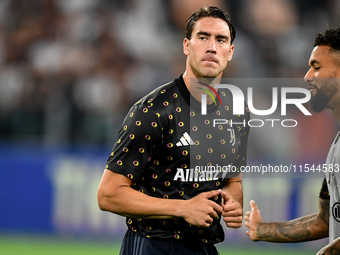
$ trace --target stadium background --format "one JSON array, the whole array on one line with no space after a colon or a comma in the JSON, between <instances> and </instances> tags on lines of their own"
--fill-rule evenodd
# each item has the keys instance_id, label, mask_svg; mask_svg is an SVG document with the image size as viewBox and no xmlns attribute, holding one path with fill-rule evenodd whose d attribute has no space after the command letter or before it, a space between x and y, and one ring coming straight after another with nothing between
<instances>
[{"instance_id":1,"label":"stadium background","mask_svg":"<svg viewBox=\"0 0 340 255\"><path fill-rule=\"evenodd\" d=\"M287 78L302 79L308 69L308 62L315 34L340 24L340 2L335 0L241 0L237 1L229 0L126 0L1 0L0 6L0 254L43 254L61 251L65 254L115 254L125 230L125 218L99 211L96 200L96 191L105 163L118 132L121 122L132 103L157 86L167 82L180 75L184 69L185 57L181 52L185 26L184 21L195 9L204 5L216 5L224 8L231 14L237 30L235 54L223 77L254 79L266 78L277 79ZM329 111L307 117L292 109L290 113L299 123L297 127L289 129L263 128L251 129L248 154L250 164L319 164L324 162L330 142L337 129L337 125ZM315 174L300 178L274 178L265 176L254 178L244 178L244 190L245 210L249 210L249 200L254 199L260 207L263 217L267 221L285 220L317 211L318 192L321 186L322 174ZM226 241L218 247L228 254L248 254L247 250L261 254L269 253L314 254L322 246L327 243L326 239L306 244L276 244L252 243L245 234L246 228L235 230L226 230ZM268 88L258 86L257 102L268 101Z\"/></svg>"}]
</instances>

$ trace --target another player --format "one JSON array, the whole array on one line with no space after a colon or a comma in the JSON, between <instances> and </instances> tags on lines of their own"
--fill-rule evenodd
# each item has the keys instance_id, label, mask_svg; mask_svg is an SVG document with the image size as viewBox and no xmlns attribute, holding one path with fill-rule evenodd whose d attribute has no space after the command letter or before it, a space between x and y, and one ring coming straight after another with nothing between
<instances>
[{"instance_id":1,"label":"another player","mask_svg":"<svg viewBox=\"0 0 340 255\"><path fill-rule=\"evenodd\" d=\"M319 212L314 214L289 221L283 222L263 223L260 213L254 201L250 201L251 211L246 213L245 224L249 229L247 233L253 241L284 242L303 242L323 238L329 236L330 243L319 251L317 255L324 254L340 254L340 185L340 171L335 171L339 169L340 159L340 141L339 143L340 132L338 132L333 141L327 157L326 163L328 170L325 174L319 198ZM340 27L327 30L316 36L313 50L309 62L310 68L305 77L305 81L309 83L308 87L312 96L310 102L313 111L320 112L325 108L332 109L334 118L340 122L340 37Z\"/></svg>"},{"instance_id":2,"label":"another player","mask_svg":"<svg viewBox=\"0 0 340 255\"><path fill-rule=\"evenodd\" d=\"M198 9L188 20L187 31L183 44L183 51L187 57L185 73L177 79L156 89L132 106L123 123L116 143L108 160L98 191L98 200L100 208L126 217L128 229L123 241L120 255L143 254L219 254L213 244L224 241L224 235L220 220L221 216L228 227L237 228L242 225L243 213L243 196L241 175L226 179L223 173L209 172L203 167L224 166L232 166L235 170L246 164L246 150L249 128L242 124L213 126L213 118L232 120L239 123L248 122L249 114L242 116L233 115L232 95L229 91L218 90L218 95L207 99L207 115L201 115L201 95L207 92L214 93L211 86L218 84L223 72L233 55L234 50L235 28L229 15L221 9L212 6Z\"/></svg>"}]
</instances>

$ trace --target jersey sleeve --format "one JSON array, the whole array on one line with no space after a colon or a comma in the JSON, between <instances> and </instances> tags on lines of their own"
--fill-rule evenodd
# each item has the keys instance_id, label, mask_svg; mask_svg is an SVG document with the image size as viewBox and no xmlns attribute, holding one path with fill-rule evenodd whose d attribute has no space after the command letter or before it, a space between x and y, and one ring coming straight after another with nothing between
<instances>
[{"instance_id":1,"label":"jersey sleeve","mask_svg":"<svg viewBox=\"0 0 340 255\"><path fill-rule=\"evenodd\" d=\"M329 200L330 198L330 197L327 184L326 178L324 178L322 184L321 191L320 189L319 197L320 199L324 199Z\"/></svg>"},{"instance_id":2,"label":"jersey sleeve","mask_svg":"<svg viewBox=\"0 0 340 255\"><path fill-rule=\"evenodd\" d=\"M107 162L106 169L122 174L130 179L138 179L146 168L153 154L162 140L162 129L161 122L157 114L151 110L147 106L139 105L134 105L130 110L124 120L118 136L118 140L113 147L112 152Z\"/></svg>"}]
</instances>

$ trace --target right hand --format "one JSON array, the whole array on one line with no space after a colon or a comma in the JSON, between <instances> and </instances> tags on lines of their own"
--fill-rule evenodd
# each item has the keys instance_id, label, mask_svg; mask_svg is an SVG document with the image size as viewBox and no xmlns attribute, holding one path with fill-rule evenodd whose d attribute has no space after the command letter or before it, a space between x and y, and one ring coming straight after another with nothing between
<instances>
[{"instance_id":1,"label":"right hand","mask_svg":"<svg viewBox=\"0 0 340 255\"><path fill-rule=\"evenodd\" d=\"M263 221L261 216L260 211L257 206L253 200L251 200L250 203L251 211L246 212L245 221L245 226L250 229L245 233L250 237L250 239L253 241L259 241L259 239L257 233L257 229L258 225L262 223Z\"/></svg>"},{"instance_id":2,"label":"right hand","mask_svg":"<svg viewBox=\"0 0 340 255\"><path fill-rule=\"evenodd\" d=\"M212 198L221 194L222 190L213 190L208 192L204 192L190 199L185 201L183 211L183 218L189 223L196 226L201 227L209 227L213 222L213 218L217 219L219 214L222 212L222 206L213 201L208 198Z\"/></svg>"},{"instance_id":3,"label":"right hand","mask_svg":"<svg viewBox=\"0 0 340 255\"><path fill-rule=\"evenodd\" d=\"M233 199L231 195L226 193L222 191L221 195L223 199L224 203L222 206L223 211L222 213L223 219L227 227L232 228L238 228L242 226L243 216L243 207L241 203Z\"/></svg>"}]
</instances>

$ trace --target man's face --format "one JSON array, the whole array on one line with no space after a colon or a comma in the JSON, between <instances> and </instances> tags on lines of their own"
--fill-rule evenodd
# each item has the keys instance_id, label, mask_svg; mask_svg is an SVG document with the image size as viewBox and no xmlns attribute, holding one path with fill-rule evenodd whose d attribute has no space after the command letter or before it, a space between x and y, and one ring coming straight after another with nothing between
<instances>
[{"instance_id":1,"label":"man's face","mask_svg":"<svg viewBox=\"0 0 340 255\"><path fill-rule=\"evenodd\" d=\"M187 71L191 71L196 78L210 78L221 77L224 69L226 68L227 64L232 58L234 50L234 45L231 45L231 39L229 27L227 23L221 19L210 17L205 17L200 19L195 23L190 40L185 37L183 44L183 49L186 56L187 54Z\"/></svg>"},{"instance_id":2,"label":"man's face","mask_svg":"<svg viewBox=\"0 0 340 255\"><path fill-rule=\"evenodd\" d=\"M305 77L305 81L309 83L308 89L310 90L311 96L311 102L310 100L311 107L314 112L321 112L325 108L329 108L334 109L335 105L339 99L338 91L340 78L340 58L339 54L334 52L330 52L330 46L316 46L313 50L310 57L309 64L310 68Z\"/></svg>"}]
</instances>

